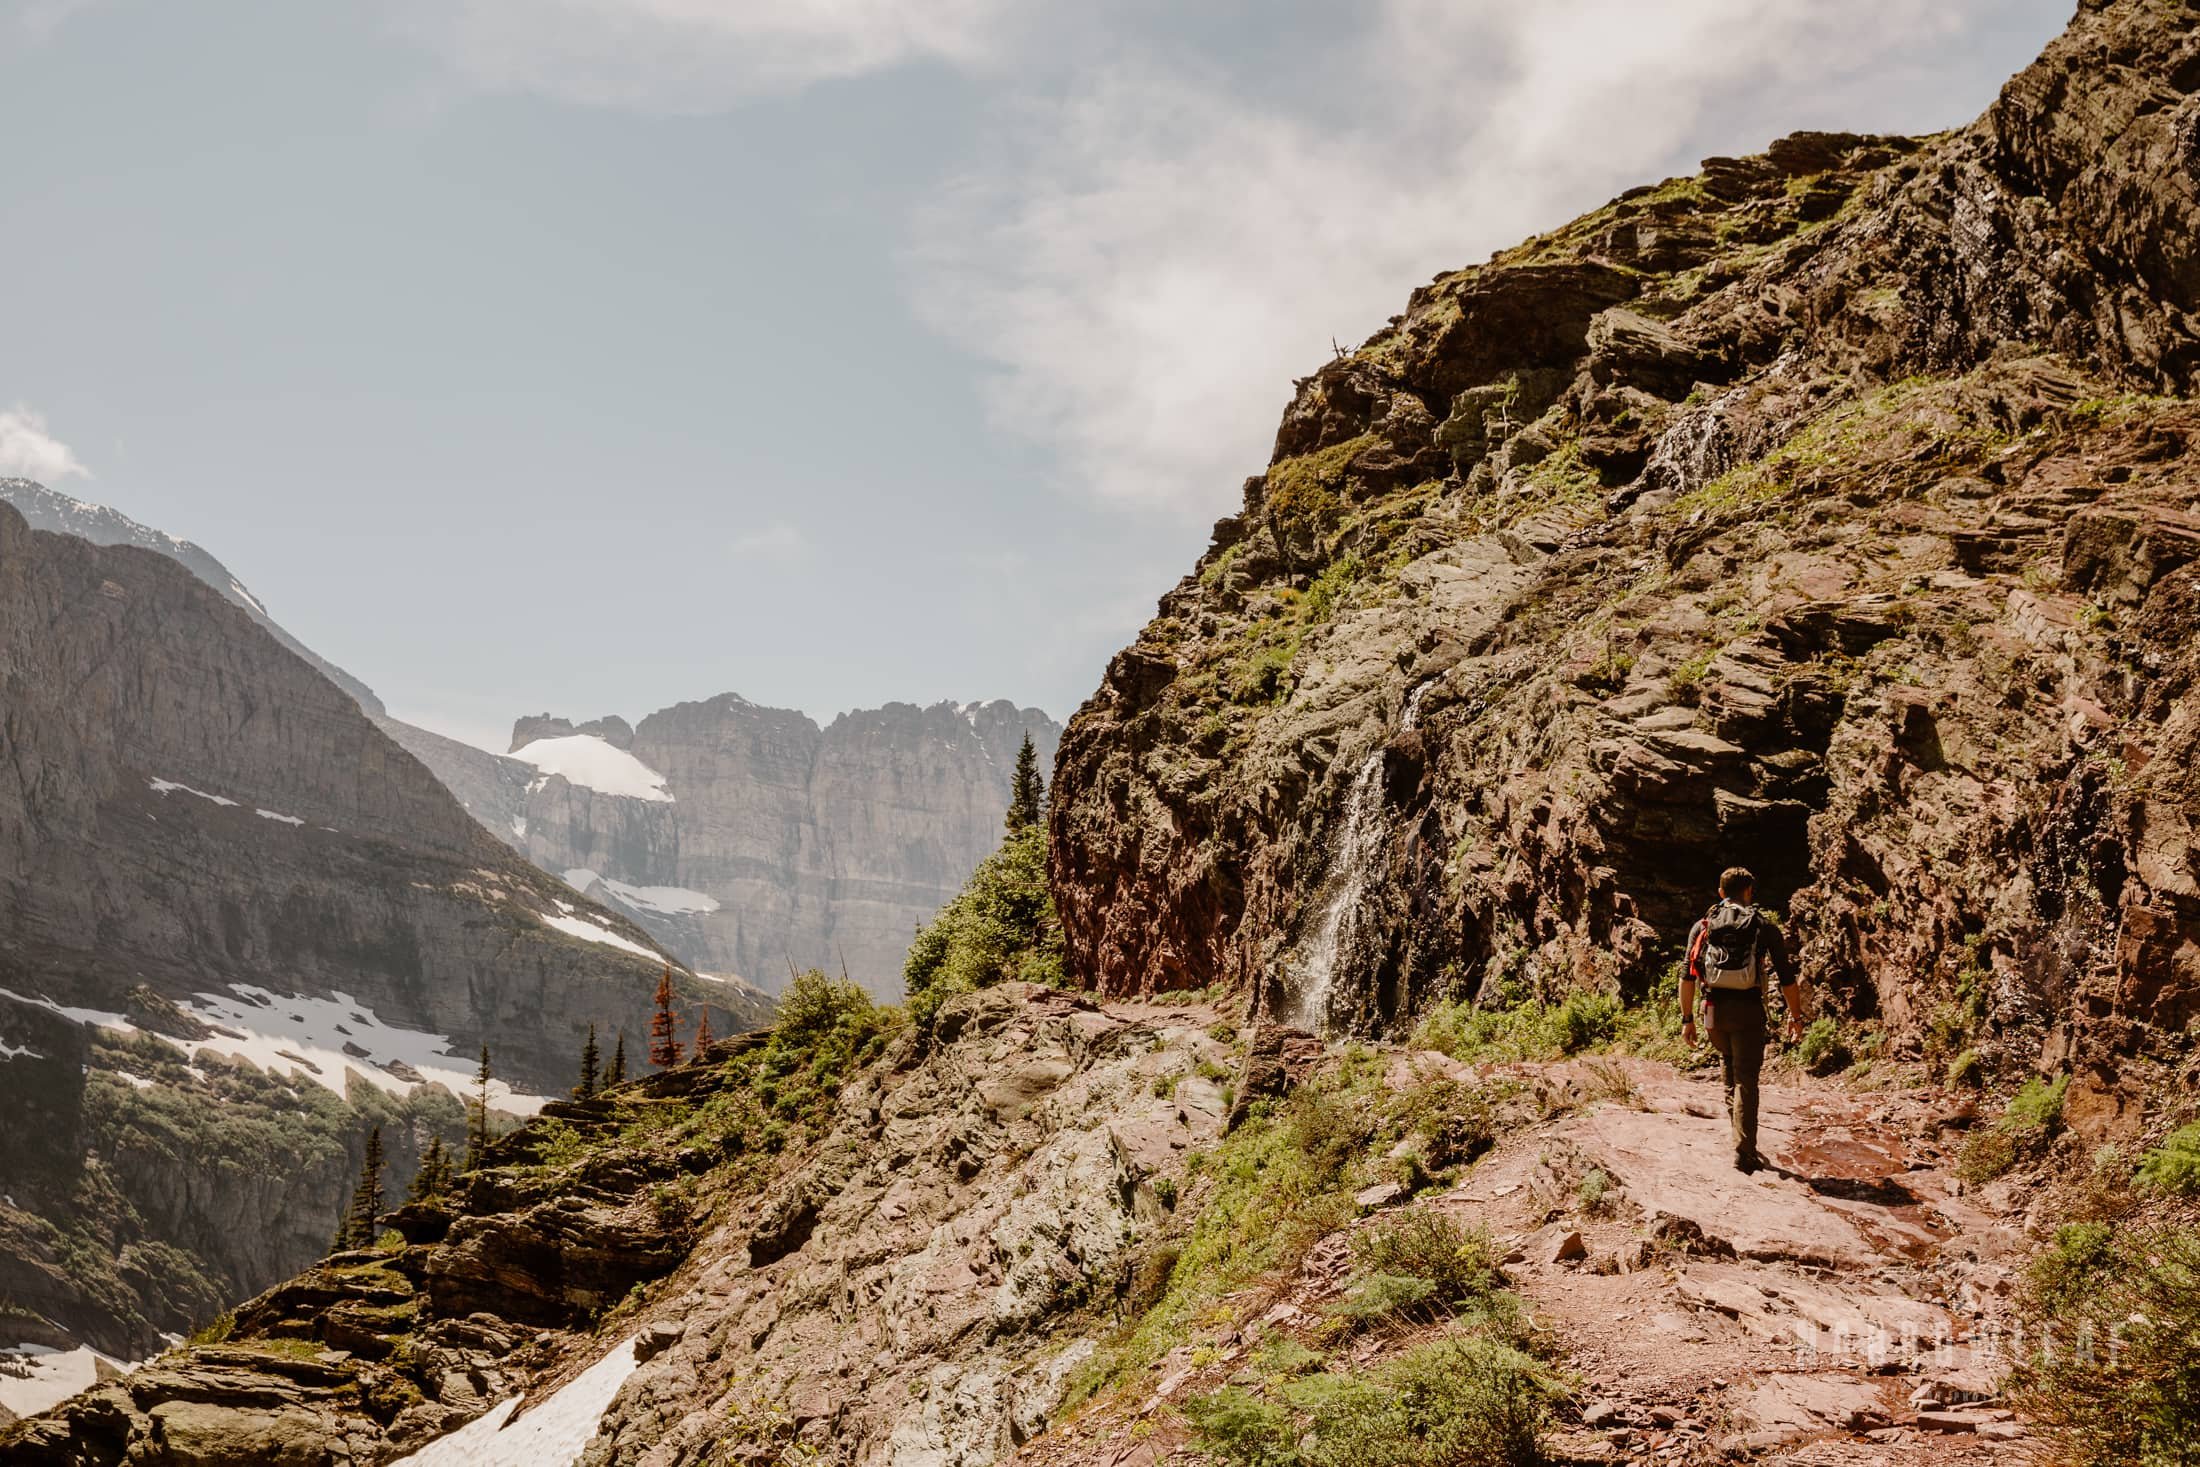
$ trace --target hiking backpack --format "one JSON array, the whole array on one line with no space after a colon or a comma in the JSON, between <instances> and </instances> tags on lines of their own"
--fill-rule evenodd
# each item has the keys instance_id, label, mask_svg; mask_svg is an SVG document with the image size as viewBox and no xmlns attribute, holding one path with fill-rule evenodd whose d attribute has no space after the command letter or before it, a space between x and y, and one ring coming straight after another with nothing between
<instances>
[{"instance_id":1,"label":"hiking backpack","mask_svg":"<svg viewBox=\"0 0 2200 1467\"><path fill-rule=\"evenodd\" d=\"M1756 988L1760 983L1758 916L1752 907L1722 900L1707 914L1701 962L1705 983L1713 989L1744 990Z\"/></svg>"}]
</instances>

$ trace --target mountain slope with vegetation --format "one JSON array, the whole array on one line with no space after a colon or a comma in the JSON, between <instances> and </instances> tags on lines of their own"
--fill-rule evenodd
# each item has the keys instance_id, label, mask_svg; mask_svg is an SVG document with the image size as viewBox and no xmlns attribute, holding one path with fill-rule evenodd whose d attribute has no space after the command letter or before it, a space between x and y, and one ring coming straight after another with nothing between
<instances>
[{"instance_id":1,"label":"mountain slope with vegetation","mask_svg":"<svg viewBox=\"0 0 2200 1467\"><path fill-rule=\"evenodd\" d=\"M2200 493L2189 467L2200 282L2200 41L2188 6L2095 0L1972 128L1930 139L1805 134L1652 188L1418 291L1390 327L1300 383L1268 471L1066 733L1044 831L1020 827L912 948L905 1010L810 974L777 1029L601 1095L555 1106L377 1237L239 1309L214 1334L0 1436L24 1463L389 1462L446 1434L454 1457L648 1467L748 1464L1327 1467L1727 1460L1995 1462L2034 1444L2085 1465L2191 1459L2200 1145L2189 1032L2200 998L2193 741L2200 736ZM1728 1168L1719 1086L1677 1034L1673 951L1721 866L1760 871L1826 1010L1770 1071L1762 1173Z\"/></svg>"}]
</instances>

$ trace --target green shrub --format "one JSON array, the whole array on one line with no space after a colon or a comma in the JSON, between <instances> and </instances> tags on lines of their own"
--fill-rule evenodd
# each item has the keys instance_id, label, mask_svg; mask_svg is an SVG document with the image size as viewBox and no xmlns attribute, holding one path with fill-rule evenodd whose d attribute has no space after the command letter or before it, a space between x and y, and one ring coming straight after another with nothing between
<instances>
[{"instance_id":1,"label":"green shrub","mask_svg":"<svg viewBox=\"0 0 2200 1467\"><path fill-rule=\"evenodd\" d=\"M1808 1072L1818 1075L1829 1075L1847 1067L1853 1056L1835 1020L1828 1015L1815 1020L1806 1030L1796 1049L1797 1062Z\"/></svg>"},{"instance_id":2,"label":"green shrub","mask_svg":"<svg viewBox=\"0 0 2200 1467\"><path fill-rule=\"evenodd\" d=\"M2102 1223L2063 1228L2055 1249L2034 1265L2022 1303L2029 1353L2014 1375L2017 1402L2078 1467L2187 1467L2200 1462L2200 1235L2185 1229L2113 1230Z\"/></svg>"},{"instance_id":3,"label":"green shrub","mask_svg":"<svg viewBox=\"0 0 2200 1467\"><path fill-rule=\"evenodd\" d=\"M2064 1099L2068 1084L2068 1076L2060 1076L2052 1081L2044 1081L2036 1077L2028 1078L2010 1104L2004 1121L2014 1129L2024 1129L2051 1136L2060 1130Z\"/></svg>"},{"instance_id":4,"label":"green shrub","mask_svg":"<svg viewBox=\"0 0 2200 1467\"><path fill-rule=\"evenodd\" d=\"M1985 1078L1983 1063L1975 1050L1966 1048L1949 1063L1946 1080L1951 1088L1979 1088L1984 1084Z\"/></svg>"},{"instance_id":5,"label":"green shrub","mask_svg":"<svg viewBox=\"0 0 2200 1467\"><path fill-rule=\"evenodd\" d=\"M1447 1311L1455 1311L1472 1304L1486 1304L1503 1284L1493 1249L1485 1232L1465 1229L1448 1217L1431 1209L1420 1209L1390 1223L1369 1228L1353 1237L1353 1250L1359 1266L1371 1274L1412 1276L1430 1283L1432 1303Z\"/></svg>"},{"instance_id":6,"label":"green shrub","mask_svg":"<svg viewBox=\"0 0 2200 1467\"><path fill-rule=\"evenodd\" d=\"M1291 1390L1312 1409L1312 1441L1302 1457L1309 1467L1535 1467L1542 1462L1541 1436L1549 1420L1555 1388L1531 1358L1510 1346L1472 1337L1442 1339L1408 1350L1369 1379L1311 1378Z\"/></svg>"},{"instance_id":7,"label":"green shrub","mask_svg":"<svg viewBox=\"0 0 2200 1467\"><path fill-rule=\"evenodd\" d=\"M1556 1019L1559 1047L1563 1054L1573 1055L1610 1039L1616 1030L1620 1009L1618 1000L1608 995L1585 991L1577 991L1568 995L1558 1008Z\"/></svg>"},{"instance_id":8,"label":"green shrub","mask_svg":"<svg viewBox=\"0 0 2200 1467\"><path fill-rule=\"evenodd\" d=\"M2162 1145L2147 1152L2138 1165L2137 1178L2142 1185L2180 1196L2191 1196L2200 1192L2200 1121L2182 1127L2167 1137Z\"/></svg>"},{"instance_id":9,"label":"green shrub","mask_svg":"<svg viewBox=\"0 0 2200 1467\"><path fill-rule=\"evenodd\" d=\"M1038 823L1011 834L973 873L957 896L917 933L905 961L904 978L910 1015L925 1024L949 996L1017 979L1059 985L1065 978L1063 934L1046 878L1046 827Z\"/></svg>"},{"instance_id":10,"label":"green shrub","mask_svg":"<svg viewBox=\"0 0 2200 1467\"><path fill-rule=\"evenodd\" d=\"M1280 1407L1233 1385L1210 1395L1194 1398L1185 1403L1183 1413L1194 1428L1196 1445L1220 1461L1242 1467L1297 1467L1297 1432L1289 1413Z\"/></svg>"},{"instance_id":11,"label":"green shrub","mask_svg":"<svg viewBox=\"0 0 2200 1467\"><path fill-rule=\"evenodd\" d=\"M1397 1324L1424 1322L1440 1317L1442 1310L1434 1303L1435 1286L1430 1280L1411 1275L1369 1271L1357 1274L1347 1284L1342 1298L1328 1310L1331 1317L1345 1323L1352 1330L1365 1331Z\"/></svg>"},{"instance_id":12,"label":"green shrub","mask_svg":"<svg viewBox=\"0 0 2200 1467\"><path fill-rule=\"evenodd\" d=\"M1584 1215L1595 1216L1603 1212L1608 1205L1610 1186L1608 1175L1602 1169L1592 1169L1584 1175L1576 1189L1576 1198L1579 1209Z\"/></svg>"},{"instance_id":13,"label":"green shrub","mask_svg":"<svg viewBox=\"0 0 2200 1467\"><path fill-rule=\"evenodd\" d=\"M2069 1078L2063 1075L2050 1082L2034 1077L2025 1082L2002 1115L1992 1126L1974 1134L1959 1155L1957 1173L1966 1183L1978 1184L1998 1178L2022 1162L2042 1156L2061 1128L2063 1101Z\"/></svg>"},{"instance_id":14,"label":"green shrub","mask_svg":"<svg viewBox=\"0 0 2200 1467\"><path fill-rule=\"evenodd\" d=\"M231 1340L235 1329L235 1320L233 1312L225 1310L206 1324L192 1331L188 1337L188 1343L195 1345L219 1344Z\"/></svg>"},{"instance_id":15,"label":"green shrub","mask_svg":"<svg viewBox=\"0 0 2200 1467\"><path fill-rule=\"evenodd\" d=\"M1555 1005L1528 1002L1507 1008L1483 1008L1470 1003L1443 1003L1431 1009L1414 1032L1413 1043L1471 1063L1495 1059L1552 1059L1580 1053L1611 1040L1618 1031L1622 1010L1618 1000L1606 994L1577 990Z\"/></svg>"}]
</instances>

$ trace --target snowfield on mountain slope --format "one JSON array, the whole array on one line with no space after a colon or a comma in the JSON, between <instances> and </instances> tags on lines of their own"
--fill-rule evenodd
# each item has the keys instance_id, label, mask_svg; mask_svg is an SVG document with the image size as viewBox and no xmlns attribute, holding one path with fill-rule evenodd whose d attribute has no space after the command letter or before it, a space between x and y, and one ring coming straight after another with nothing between
<instances>
[{"instance_id":1,"label":"snowfield on mountain slope","mask_svg":"<svg viewBox=\"0 0 2200 1467\"><path fill-rule=\"evenodd\" d=\"M204 992L176 1003L179 1009L215 1029L210 1037L198 1039L158 1036L195 1060L207 1053L243 1058L268 1073L303 1076L341 1097L347 1095L349 1075L356 1074L387 1093L404 1096L423 1083L440 1084L458 1096L474 1089L475 1058L453 1053L449 1037L387 1024L366 1006L340 991L326 998L280 995L256 985L232 984L227 994ZM41 1008L83 1024L129 1034L139 1027L122 1014L65 1005L0 987L0 999ZM548 1097L516 1091L503 1080L490 1081L491 1107L516 1115L533 1115Z\"/></svg>"},{"instance_id":2,"label":"snowfield on mountain slope","mask_svg":"<svg viewBox=\"0 0 2200 1467\"><path fill-rule=\"evenodd\" d=\"M569 1467L595 1435L605 1409L637 1366L634 1339L629 1338L512 1423L511 1418L523 1399L510 1397L465 1427L393 1463L391 1467Z\"/></svg>"},{"instance_id":3,"label":"snowfield on mountain slope","mask_svg":"<svg viewBox=\"0 0 2200 1467\"><path fill-rule=\"evenodd\" d=\"M637 886L602 876L597 870L576 866L562 873L566 882L582 894L600 899L599 890L624 906L662 915L698 915L720 910L720 902L705 893L684 887L660 885Z\"/></svg>"},{"instance_id":4,"label":"snowfield on mountain slope","mask_svg":"<svg viewBox=\"0 0 2200 1467\"><path fill-rule=\"evenodd\" d=\"M570 904L558 900L556 914L537 914L546 925L579 939L625 950L646 958L657 959L660 954L625 937L576 912Z\"/></svg>"},{"instance_id":5,"label":"snowfield on mountain slope","mask_svg":"<svg viewBox=\"0 0 2200 1467\"><path fill-rule=\"evenodd\" d=\"M95 1383L100 1361L117 1371L126 1372L132 1367L83 1345L68 1351L31 1343L21 1343L10 1349L0 1348L0 1407L19 1416L29 1416L47 1409Z\"/></svg>"},{"instance_id":6,"label":"snowfield on mountain slope","mask_svg":"<svg viewBox=\"0 0 2200 1467\"><path fill-rule=\"evenodd\" d=\"M660 803L673 802L664 777L632 754L595 735L573 734L533 740L512 752L511 757L535 766L544 776L559 775L574 784L607 794Z\"/></svg>"}]
</instances>

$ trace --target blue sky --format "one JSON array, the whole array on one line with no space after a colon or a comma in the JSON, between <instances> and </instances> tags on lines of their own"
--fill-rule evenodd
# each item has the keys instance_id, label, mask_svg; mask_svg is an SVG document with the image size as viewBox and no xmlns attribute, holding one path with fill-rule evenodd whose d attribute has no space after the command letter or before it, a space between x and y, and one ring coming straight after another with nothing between
<instances>
[{"instance_id":1,"label":"blue sky","mask_svg":"<svg viewBox=\"0 0 2200 1467\"><path fill-rule=\"evenodd\" d=\"M626 714L728 690L821 715L892 699L1008 697L1068 714L1261 468L1292 378L1380 325L1415 284L1713 153L1750 151L1798 126L1917 132L1965 123L2069 15L2037 0L1606 0L1066 5L1050 0L405 0L301 5L213 0L0 0L0 187L8 204L0 298L0 472L27 472L208 546L303 640L374 685L400 715L498 746L516 713Z\"/></svg>"}]
</instances>

